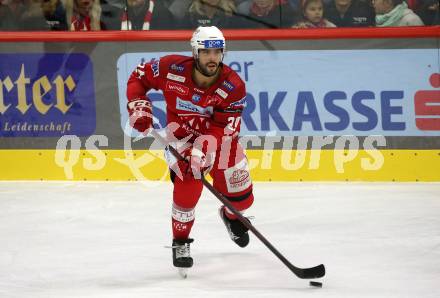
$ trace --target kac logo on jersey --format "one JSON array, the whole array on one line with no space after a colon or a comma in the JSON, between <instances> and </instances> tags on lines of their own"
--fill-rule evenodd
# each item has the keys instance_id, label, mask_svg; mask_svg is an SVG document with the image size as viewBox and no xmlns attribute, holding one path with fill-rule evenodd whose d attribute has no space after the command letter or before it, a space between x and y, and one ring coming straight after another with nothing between
<instances>
[{"instance_id":1,"label":"kac logo on jersey","mask_svg":"<svg viewBox=\"0 0 440 298\"><path fill-rule=\"evenodd\" d=\"M224 41L222 40L205 40L204 45L205 48L224 48Z\"/></svg>"},{"instance_id":2,"label":"kac logo on jersey","mask_svg":"<svg viewBox=\"0 0 440 298\"><path fill-rule=\"evenodd\" d=\"M196 94L195 93L192 97L192 101L195 103L198 103L200 101L201 97L200 95Z\"/></svg>"}]
</instances>

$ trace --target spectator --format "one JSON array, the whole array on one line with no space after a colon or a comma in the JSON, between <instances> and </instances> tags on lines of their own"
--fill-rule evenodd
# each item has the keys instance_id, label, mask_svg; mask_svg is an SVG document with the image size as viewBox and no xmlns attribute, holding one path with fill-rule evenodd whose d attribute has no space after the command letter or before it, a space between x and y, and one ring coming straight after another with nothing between
<instances>
[{"instance_id":1,"label":"spectator","mask_svg":"<svg viewBox=\"0 0 440 298\"><path fill-rule=\"evenodd\" d=\"M168 9L164 7L162 1L142 0L127 0L127 7L121 11L120 26L118 29L125 30L137 30L174 29L174 21L172 16Z\"/></svg>"},{"instance_id":2,"label":"spectator","mask_svg":"<svg viewBox=\"0 0 440 298\"><path fill-rule=\"evenodd\" d=\"M7 31L19 30L21 26L20 23L21 16L25 9L23 1L15 0L0 0L0 30Z\"/></svg>"},{"instance_id":3,"label":"spectator","mask_svg":"<svg viewBox=\"0 0 440 298\"><path fill-rule=\"evenodd\" d=\"M413 11L419 6L419 2L423 0L405 0L407 3L409 8L413 10Z\"/></svg>"},{"instance_id":4,"label":"spectator","mask_svg":"<svg viewBox=\"0 0 440 298\"><path fill-rule=\"evenodd\" d=\"M123 9L126 5L126 0L100 0L101 4L101 6L106 5L114 6L115 7ZM163 1L165 0L161 0Z\"/></svg>"},{"instance_id":5,"label":"spectator","mask_svg":"<svg viewBox=\"0 0 440 298\"><path fill-rule=\"evenodd\" d=\"M303 19L292 28L325 28L336 27L334 24L323 18L324 5L323 0L303 0L301 5L302 9Z\"/></svg>"},{"instance_id":6,"label":"spectator","mask_svg":"<svg viewBox=\"0 0 440 298\"><path fill-rule=\"evenodd\" d=\"M288 0L289 3L291 7L298 10L298 11L300 10L301 2L300 0Z\"/></svg>"},{"instance_id":7,"label":"spectator","mask_svg":"<svg viewBox=\"0 0 440 298\"><path fill-rule=\"evenodd\" d=\"M238 14L246 17L241 19L241 28L287 28L292 26L295 22L297 18L297 13L289 4L286 0L248 0L241 3L237 8Z\"/></svg>"},{"instance_id":8,"label":"spectator","mask_svg":"<svg viewBox=\"0 0 440 298\"><path fill-rule=\"evenodd\" d=\"M126 5L126 0L100 0L101 10L101 14L100 21L102 25L101 31L104 27L105 30L120 30L121 26L121 21L120 17L121 13Z\"/></svg>"},{"instance_id":9,"label":"spectator","mask_svg":"<svg viewBox=\"0 0 440 298\"><path fill-rule=\"evenodd\" d=\"M376 25L379 27L385 27L394 26L398 27L403 26L423 26L423 22L421 20L408 6L403 0L374 0L373 3L376 14Z\"/></svg>"},{"instance_id":10,"label":"spectator","mask_svg":"<svg viewBox=\"0 0 440 298\"><path fill-rule=\"evenodd\" d=\"M65 0L66 12L66 18L68 26L70 31L82 31L101 30L102 25L100 21L101 15L101 6L99 0Z\"/></svg>"},{"instance_id":11,"label":"spectator","mask_svg":"<svg viewBox=\"0 0 440 298\"><path fill-rule=\"evenodd\" d=\"M375 15L374 10L371 4L370 0L332 0L329 4L325 6L324 13L325 18L327 19L338 27L366 27L375 25Z\"/></svg>"},{"instance_id":12,"label":"spectator","mask_svg":"<svg viewBox=\"0 0 440 298\"><path fill-rule=\"evenodd\" d=\"M188 12L184 18L181 27L187 29L191 29L196 28L200 26L215 26L221 29L228 28L233 28L236 26L236 22L234 14L236 10L235 4L233 0L193 0L193 1L189 8Z\"/></svg>"},{"instance_id":13,"label":"spectator","mask_svg":"<svg viewBox=\"0 0 440 298\"><path fill-rule=\"evenodd\" d=\"M301 1L299 0L288 0L288 3L289 1L291 7L297 10L300 10ZM331 2L333 0L323 0L324 6Z\"/></svg>"},{"instance_id":14,"label":"spectator","mask_svg":"<svg viewBox=\"0 0 440 298\"><path fill-rule=\"evenodd\" d=\"M27 0L25 6L25 10L21 17L20 21L22 30L57 30L55 31L67 30L66 16L64 6L60 0Z\"/></svg>"},{"instance_id":15,"label":"spectator","mask_svg":"<svg viewBox=\"0 0 440 298\"><path fill-rule=\"evenodd\" d=\"M417 15L421 18L422 22L426 25L440 25L440 19L439 4L438 0L422 0L419 6L415 11Z\"/></svg>"},{"instance_id":16,"label":"spectator","mask_svg":"<svg viewBox=\"0 0 440 298\"><path fill-rule=\"evenodd\" d=\"M56 30L58 31L63 30L67 30L66 13L63 3L59 0L43 0L41 7L47 23L51 31L52 30Z\"/></svg>"},{"instance_id":17,"label":"spectator","mask_svg":"<svg viewBox=\"0 0 440 298\"><path fill-rule=\"evenodd\" d=\"M191 0L163 0L171 13L172 13L173 17L180 22L184 19L192 2Z\"/></svg>"}]
</instances>

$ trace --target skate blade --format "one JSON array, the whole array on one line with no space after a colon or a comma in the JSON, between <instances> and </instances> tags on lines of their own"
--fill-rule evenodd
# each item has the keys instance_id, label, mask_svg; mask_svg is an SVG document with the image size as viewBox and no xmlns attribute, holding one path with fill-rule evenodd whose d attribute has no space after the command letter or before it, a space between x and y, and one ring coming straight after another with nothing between
<instances>
[{"instance_id":1,"label":"skate blade","mask_svg":"<svg viewBox=\"0 0 440 298\"><path fill-rule=\"evenodd\" d=\"M178 272L181 278L186 279L187 277L188 269L186 268L178 268Z\"/></svg>"}]
</instances>

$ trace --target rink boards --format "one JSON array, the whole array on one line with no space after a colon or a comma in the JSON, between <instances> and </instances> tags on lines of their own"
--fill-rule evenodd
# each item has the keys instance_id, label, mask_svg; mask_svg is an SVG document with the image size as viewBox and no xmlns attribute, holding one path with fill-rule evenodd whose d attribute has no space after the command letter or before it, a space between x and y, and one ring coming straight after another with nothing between
<instances>
[{"instance_id":1,"label":"rink boards","mask_svg":"<svg viewBox=\"0 0 440 298\"><path fill-rule=\"evenodd\" d=\"M225 33L229 51L224 62L237 72L246 83L247 105L241 120L242 143L247 150L253 181L440 181L440 94L439 27L401 29L375 29L314 31L300 30L280 30L270 35L258 30L251 33L230 31ZM191 32L143 32L124 34L90 32L87 36L78 34L63 35L38 33L6 34L0 38L0 180L167 180L169 174L160 148L151 145L152 139L136 140L137 134L128 130L125 92L127 78L136 65L171 53L190 54L188 42ZM165 104L161 93L154 91L148 94L153 103L156 122L161 126L166 125ZM235 87L227 83L224 92ZM62 140L70 134L71 140Z\"/></svg>"},{"instance_id":2,"label":"rink boards","mask_svg":"<svg viewBox=\"0 0 440 298\"><path fill-rule=\"evenodd\" d=\"M382 150L372 153L362 149L356 152L337 150L276 150L272 151L254 150L247 150L247 155L250 162L252 179L256 181L403 181L440 181L440 150ZM0 172L0 180L79 180L130 181L137 180L168 181L169 177L168 170L161 150L136 150L130 151L116 150L57 152L53 150L0 150L0 163L3 169L9 170Z\"/></svg>"}]
</instances>

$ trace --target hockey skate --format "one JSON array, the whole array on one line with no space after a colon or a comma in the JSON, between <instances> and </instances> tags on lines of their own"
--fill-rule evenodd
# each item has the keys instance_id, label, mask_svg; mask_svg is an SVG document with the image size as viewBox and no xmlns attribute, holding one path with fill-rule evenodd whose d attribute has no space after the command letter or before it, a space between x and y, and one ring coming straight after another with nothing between
<instances>
[{"instance_id":1,"label":"hockey skate","mask_svg":"<svg viewBox=\"0 0 440 298\"><path fill-rule=\"evenodd\" d=\"M245 247L248 245L249 241L249 236L248 231L249 229L241 223L238 219L236 220L232 220L228 218L225 214L225 208L223 205L219 210L220 217L221 217L225 225L231 239L233 241L239 246L241 247ZM245 219L249 221L247 218Z\"/></svg>"},{"instance_id":2,"label":"hockey skate","mask_svg":"<svg viewBox=\"0 0 440 298\"><path fill-rule=\"evenodd\" d=\"M178 268L179 274L182 278L186 278L188 269L193 266L193 260L190 254L190 244L195 240L191 239L179 240L174 239L172 243L172 249L173 265Z\"/></svg>"}]
</instances>

